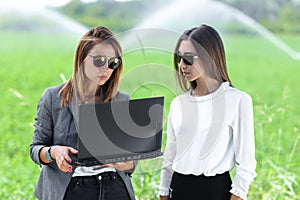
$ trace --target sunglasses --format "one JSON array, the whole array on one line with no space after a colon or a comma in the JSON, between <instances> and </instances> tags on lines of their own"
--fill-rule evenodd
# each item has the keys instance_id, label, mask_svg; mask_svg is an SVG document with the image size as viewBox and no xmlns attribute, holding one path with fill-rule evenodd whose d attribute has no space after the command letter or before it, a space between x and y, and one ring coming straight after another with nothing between
<instances>
[{"instance_id":1,"label":"sunglasses","mask_svg":"<svg viewBox=\"0 0 300 200\"><path fill-rule=\"evenodd\" d=\"M107 57L98 55L96 56L88 55L93 58L93 63L95 66L96 67L103 67L106 63L107 61L108 63L108 68L111 69L116 69L121 65L121 61L122 62L120 57L113 57L108 59Z\"/></svg>"},{"instance_id":2,"label":"sunglasses","mask_svg":"<svg viewBox=\"0 0 300 200\"><path fill-rule=\"evenodd\" d=\"M196 55L187 54L181 55L177 53L176 56L176 60L179 65L182 60L184 63L184 64L189 65L193 65L194 63L194 59L198 58L198 56Z\"/></svg>"}]
</instances>

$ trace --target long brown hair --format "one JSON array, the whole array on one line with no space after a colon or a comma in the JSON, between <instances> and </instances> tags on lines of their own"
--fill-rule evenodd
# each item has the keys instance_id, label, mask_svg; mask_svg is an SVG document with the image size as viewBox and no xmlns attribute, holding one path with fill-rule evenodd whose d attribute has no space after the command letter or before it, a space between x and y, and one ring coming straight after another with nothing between
<instances>
[{"instance_id":1,"label":"long brown hair","mask_svg":"<svg viewBox=\"0 0 300 200\"><path fill-rule=\"evenodd\" d=\"M181 88L185 91L196 88L197 84L196 81L192 81L188 83L188 82L183 75L180 69L180 67L177 61L177 56L180 45L183 40L190 40L195 48L197 52L199 58L204 67L204 69L209 76L221 82L229 82L231 86L231 82L227 72L226 62L225 57L225 52L222 40L220 36L216 30L211 27L207 25L203 24L203 25L185 31L179 38L175 48L174 55L174 67L177 73L177 79Z\"/></svg>"},{"instance_id":2,"label":"long brown hair","mask_svg":"<svg viewBox=\"0 0 300 200\"><path fill-rule=\"evenodd\" d=\"M68 105L68 102L72 102L73 94L77 98L83 97L83 82L85 78L83 67L83 63L88 54L93 47L98 44L103 42L110 45L114 48L116 56L121 58L122 52L121 47L119 43L113 35L113 33L108 29L104 27L99 26L91 29L81 38L77 47L75 55L74 63L74 67L73 74L60 91L59 95L61 96L60 106L65 107ZM120 77L123 67L123 63L121 59L121 64L118 68L114 70L111 76L107 82L102 86L101 85L103 96L103 101L108 102L116 95L119 84ZM95 93L100 93L100 86Z\"/></svg>"}]
</instances>

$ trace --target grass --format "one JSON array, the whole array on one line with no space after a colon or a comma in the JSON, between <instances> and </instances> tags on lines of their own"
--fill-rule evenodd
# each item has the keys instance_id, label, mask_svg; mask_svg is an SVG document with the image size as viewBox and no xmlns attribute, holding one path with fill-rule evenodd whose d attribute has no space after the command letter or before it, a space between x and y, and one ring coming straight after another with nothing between
<instances>
[{"instance_id":1,"label":"grass","mask_svg":"<svg viewBox=\"0 0 300 200\"><path fill-rule=\"evenodd\" d=\"M282 199L300 199L299 175L300 159L297 153L300 149L300 129L299 125L300 117L300 108L297 101L300 96L299 84L300 62L292 59L266 40L260 37L226 36L224 39L230 76L235 87L246 91L252 96L254 105L257 170L257 177L251 186L249 193L249 199L277 200ZM59 36L38 34L22 32L1 32L0 61L0 78L1 104L0 111L2 115L0 119L0 157L2 161L0 169L0 199L35 199L33 193L39 174L39 168L29 159L29 147L33 131L33 125L37 102L45 87L60 84L62 80L60 73L68 77L72 74L74 50L80 37L65 35ZM175 87L174 77L171 69L172 57L169 53L157 50L147 50L144 58L139 51L130 53L124 56L125 67L121 83L121 90L130 94L132 98L164 95L166 99L166 117L168 110L169 103L179 91ZM161 159L155 159L140 162L133 178L133 182L137 198L142 200L157 199L157 187L159 183L159 178ZM296 49L300 46L300 40L293 36L281 36ZM166 139L164 134L164 144Z\"/></svg>"}]
</instances>

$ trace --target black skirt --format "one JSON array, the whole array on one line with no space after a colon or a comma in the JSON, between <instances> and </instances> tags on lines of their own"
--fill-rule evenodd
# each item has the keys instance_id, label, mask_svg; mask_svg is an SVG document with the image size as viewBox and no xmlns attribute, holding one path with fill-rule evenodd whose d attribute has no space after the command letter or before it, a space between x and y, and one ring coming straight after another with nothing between
<instances>
[{"instance_id":1,"label":"black skirt","mask_svg":"<svg viewBox=\"0 0 300 200\"><path fill-rule=\"evenodd\" d=\"M196 176L194 175L185 175L175 172L174 172L171 183L170 188L170 199L175 200L187 200L185 199L194 200L230 200L231 195L230 191L232 182L230 176L229 171L222 174L216 174L218 175L208 177L203 175Z\"/></svg>"}]
</instances>

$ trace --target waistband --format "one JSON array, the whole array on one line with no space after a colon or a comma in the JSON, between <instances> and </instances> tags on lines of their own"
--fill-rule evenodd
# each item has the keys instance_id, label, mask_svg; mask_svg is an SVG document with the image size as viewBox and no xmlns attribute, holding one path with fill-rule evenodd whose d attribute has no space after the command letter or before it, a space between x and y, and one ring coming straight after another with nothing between
<instances>
[{"instance_id":1,"label":"waistband","mask_svg":"<svg viewBox=\"0 0 300 200\"><path fill-rule=\"evenodd\" d=\"M78 183L97 183L103 181L110 181L115 180L121 176L116 172L105 172L96 175L90 176L79 176L73 177L71 178L71 182Z\"/></svg>"},{"instance_id":2,"label":"waistband","mask_svg":"<svg viewBox=\"0 0 300 200\"><path fill-rule=\"evenodd\" d=\"M174 172L173 174L177 176L188 177L203 178L212 178L221 177L225 177L230 176L230 175L229 171L225 171L225 172L221 174L217 174L213 176L206 176L203 174L197 175L189 174L185 175L187 174L182 174L175 171Z\"/></svg>"}]
</instances>

